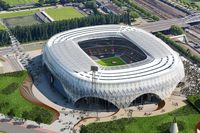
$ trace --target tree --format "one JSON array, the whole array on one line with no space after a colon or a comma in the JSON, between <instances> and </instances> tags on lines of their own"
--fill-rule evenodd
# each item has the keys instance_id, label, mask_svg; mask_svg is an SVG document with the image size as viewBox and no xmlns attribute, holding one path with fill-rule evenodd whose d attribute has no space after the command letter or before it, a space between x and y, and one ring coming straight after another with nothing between
<instances>
[{"instance_id":1,"label":"tree","mask_svg":"<svg viewBox=\"0 0 200 133\"><path fill-rule=\"evenodd\" d=\"M15 116L14 109L10 109L10 110L7 114L8 116L13 117Z\"/></svg>"},{"instance_id":2,"label":"tree","mask_svg":"<svg viewBox=\"0 0 200 133\"><path fill-rule=\"evenodd\" d=\"M182 28L176 25L172 25L170 29L172 35L180 35L184 33Z\"/></svg>"},{"instance_id":3,"label":"tree","mask_svg":"<svg viewBox=\"0 0 200 133\"><path fill-rule=\"evenodd\" d=\"M45 2L49 3L54 4L58 3L58 0L48 0Z\"/></svg>"},{"instance_id":4,"label":"tree","mask_svg":"<svg viewBox=\"0 0 200 133\"><path fill-rule=\"evenodd\" d=\"M22 43L31 41L44 40L48 39L55 34L63 31L80 27L97 25L106 24L115 24L124 23L129 24L129 16L128 14L124 14L120 15L108 14L110 15L98 15L85 17L72 19L60 21L58 21L50 23L45 23L36 25L26 26L21 27L19 26L10 29L11 31L16 37ZM9 37L7 38L3 38L2 36L2 40L1 40L0 41L0 46L2 41L3 45L4 44L8 44L3 42L9 42ZM1 39L1 32L0 30L0 39Z\"/></svg>"},{"instance_id":5,"label":"tree","mask_svg":"<svg viewBox=\"0 0 200 133\"><path fill-rule=\"evenodd\" d=\"M0 0L0 7L4 10L6 10L11 6L5 2L6 1Z\"/></svg>"},{"instance_id":6,"label":"tree","mask_svg":"<svg viewBox=\"0 0 200 133\"><path fill-rule=\"evenodd\" d=\"M92 9L96 15L97 14L98 14L96 3L94 0L90 0L92 1L87 1L85 4L86 7Z\"/></svg>"},{"instance_id":7,"label":"tree","mask_svg":"<svg viewBox=\"0 0 200 133\"><path fill-rule=\"evenodd\" d=\"M41 6L45 3L45 0L40 0L38 1Z\"/></svg>"},{"instance_id":8,"label":"tree","mask_svg":"<svg viewBox=\"0 0 200 133\"><path fill-rule=\"evenodd\" d=\"M131 19L130 17L131 21L134 21L136 17L137 19L139 16L137 12L135 12L131 11L129 15L130 15Z\"/></svg>"}]
</instances>

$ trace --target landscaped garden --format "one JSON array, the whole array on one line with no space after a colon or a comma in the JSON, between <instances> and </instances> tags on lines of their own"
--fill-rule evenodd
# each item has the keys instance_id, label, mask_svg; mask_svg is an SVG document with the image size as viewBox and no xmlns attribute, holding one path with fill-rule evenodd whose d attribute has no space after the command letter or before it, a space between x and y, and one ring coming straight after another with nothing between
<instances>
[{"instance_id":1,"label":"landscaped garden","mask_svg":"<svg viewBox=\"0 0 200 133\"><path fill-rule=\"evenodd\" d=\"M25 80L27 76L27 72L25 71L20 71L18 72L8 73L4 74L0 74L0 113L7 114L5 115L12 116L21 117L25 119L28 119L36 121L40 123L51 123L53 119L53 111L50 110L31 103L23 98L20 93L20 86L21 86L23 81Z\"/></svg>"},{"instance_id":2,"label":"landscaped garden","mask_svg":"<svg viewBox=\"0 0 200 133\"><path fill-rule=\"evenodd\" d=\"M81 128L81 133L131 133L169 133L169 130L171 122L173 122L174 117L176 117L176 121L177 121L180 133L191 133L195 132L195 127L198 122L199 122L200 118L200 113L190 105L187 105L174 111L173 112L162 115L146 117L141 117L127 118L111 121L112 122L94 123L90 124Z\"/></svg>"},{"instance_id":3,"label":"landscaped garden","mask_svg":"<svg viewBox=\"0 0 200 133\"><path fill-rule=\"evenodd\" d=\"M67 19L78 18L83 17L83 16L79 11L72 7L64 7L62 8L50 8L45 10L46 13L53 18L53 19L58 21L59 20L63 20Z\"/></svg>"}]
</instances>

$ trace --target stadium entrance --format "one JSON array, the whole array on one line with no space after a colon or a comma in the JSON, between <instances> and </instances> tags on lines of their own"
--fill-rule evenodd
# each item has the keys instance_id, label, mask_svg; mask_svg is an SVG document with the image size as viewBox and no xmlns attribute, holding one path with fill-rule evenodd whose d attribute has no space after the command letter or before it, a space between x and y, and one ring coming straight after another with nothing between
<instances>
[{"instance_id":1,"label":"stadium entrance","mask_svg":"<svg viewBox=\"0 0 200 133\"><path fill-rule=\"evenodd\" d=\"M161 100L158 95L151 93L146 93L148 94L144 94L138 97L134 100L132 102L130 106L134 106L148 104L156 104L160 103Z\"/></svg>"},{"instance_id":2,"label":"stadium entrance","mask_svg":"<svg viewBox=\"0 0 200 133\"><path fill-rule=\"evenodd\" d=\"M82 98L77 101L76 100L75 106L76 108L90 111L115 111L119 109L113 104L105 100L100 98L90 97L85 97L83 98Z\"/></svg>"}]
</instances>

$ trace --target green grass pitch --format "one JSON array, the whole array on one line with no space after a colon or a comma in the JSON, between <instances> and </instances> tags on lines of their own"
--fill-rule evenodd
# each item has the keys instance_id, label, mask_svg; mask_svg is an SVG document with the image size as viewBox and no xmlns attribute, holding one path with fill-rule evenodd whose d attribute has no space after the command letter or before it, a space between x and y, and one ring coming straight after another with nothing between
<instances>
[{"instance_id":1,"label":"green grass pitch","mask_svg":"<svg viewBox=\"0 0 200 133\"><path fill-rule=\"evenodd\" d=\"M23 4L30 3L37 3L39 1L37 0L2 0L11 5Z\"/></svg>"},{"instance_id":2,"label":"green grass pitch","mask_svg":"<svg viewBox=\"0 0 200 133\"><path fill-rule=\"evenodd\" d=\"M97 63L103 66L114 66L127 64L119 57L111 57L109 58L101 59L96 61Z\"/></svg>"},{"instance_id":3,"label":"green grass pitch","mask_svg":"<svg viewBox=\"0 0 200 133\"><path fill-rule=\"evenodd\" d=\"M33 15L35 13L40 11L36 9L37 10L20 11L14 12L2 13L0 14L0 18L9 18L21 16Z\"/></svg>"},{"instance_id":4,"label":"green grass pitch","mask_svg":"<svg viewBox=\"0 0 200 133\"><path fill-rule=\"evenodd\" d=\"M79 18L85 16L82 14L74 8L72 7L64 7L62 8L50 8L45 10L45 12L55 20L57 21L62 20L75 18Z\"/></svg>"}]
</instances>

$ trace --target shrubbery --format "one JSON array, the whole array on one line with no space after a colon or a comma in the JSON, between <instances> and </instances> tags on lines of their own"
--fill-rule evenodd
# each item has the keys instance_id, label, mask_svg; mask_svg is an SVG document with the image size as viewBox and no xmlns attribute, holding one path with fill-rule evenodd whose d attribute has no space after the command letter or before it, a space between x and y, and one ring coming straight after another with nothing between
<instances>
[{"instance_id":1,"label":"shrubbery","mask_svg":"<svg viewBox=\"0 0 200 133\"><path fill-rule=\"evenodd\" d=\"M170 29L171 34L174 35L180 35L184 33L183 29L179 26L175 25L172 25Z\"/></svg>"},{"instance_id":2,"label":"shrubbery","mask_svg":"<svg viewBox=\"0 0 200 133\"><path fill-rule=\"evenodd\" d=\"M1 112L4 108L5 109L9 107L9 103L4 101L0 101L0 110Z\"/></svg>"},{"instance_id":3,"label":"shrubbery","mask_svg":"<svg viewBox=\"0 0 200 133\"><path fill-rule=\"evenodd\" d=\"M33 110L23 112L22 114L22 118L35 121L38 123L50 123L53 119L53 113L47 109L39 107L35 107L33 108L31 109Z\"/></svg>"},{"instance_id":4,"label":"shrubbery","mask_svg":"<svg viewBox=\"0 0 200 133\"><path fill-rule=\"evenodd\" d=\"M174 41L170 39L170 38L159 32L155 34L155 35L166 43L174 47L182 54L195 62L195 63L200 64L200 57L197 56L190 53L190 52L179 45Z\"/></svg>"},{"instance_id":5,"label":"shrubbery","mask_svg":"<svg viewBox=\"0 0 200 133\"><path fill-rule=\"evenodd\" d=\"M194 107L195 105L195 109L196 107L199 111L200 113L200 94L195 94L197 95L192 95L187 97L187 99Z\"/></svg>"}]
</instances>

